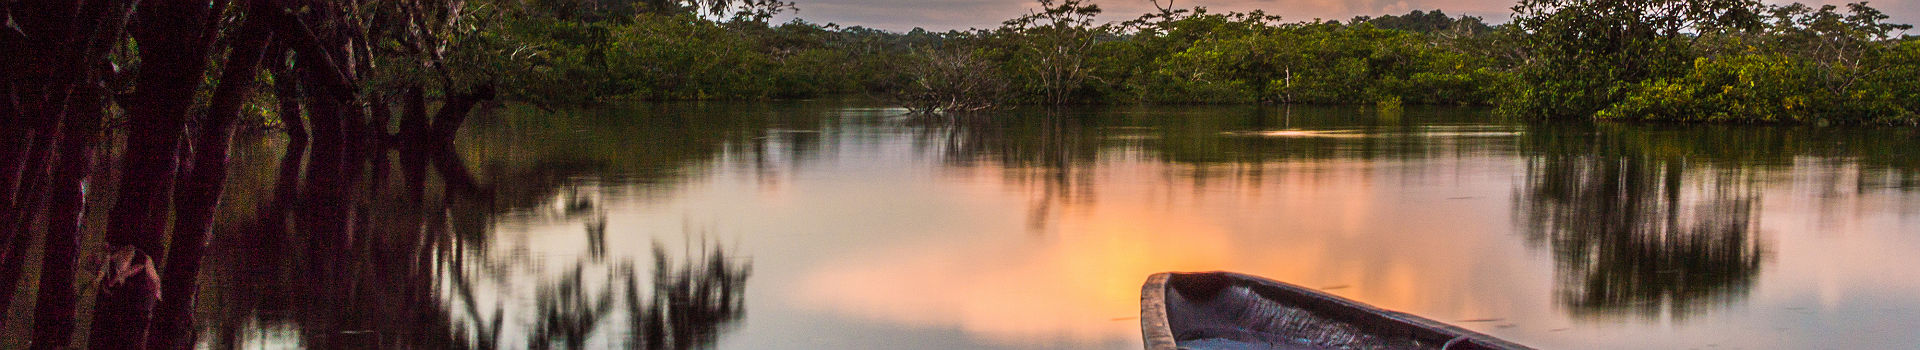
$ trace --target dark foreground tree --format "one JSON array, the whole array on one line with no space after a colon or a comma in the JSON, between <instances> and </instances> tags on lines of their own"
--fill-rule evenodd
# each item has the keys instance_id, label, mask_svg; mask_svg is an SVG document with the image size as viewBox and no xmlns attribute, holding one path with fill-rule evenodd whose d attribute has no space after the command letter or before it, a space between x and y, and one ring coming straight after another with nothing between
<instances>
[{"instance_id":1,"label":"dark foreground tree","mask_svg":"<svg viewBox=\"0 0 1920 350\"><path fill-rule=\"evenodd\" d=\"M173 206L175 225L166 256L161 295L170 301L160 304L153 314L151 331L145 340L150 348L163 349L191 348L193 344L193 304L197 289L197 278L211 231L214 210L218 205L227 174L227 160L235 121L244 102L253 91L259 64L271 38L267 25L269 6L264 0L255 0L246 5L248 14L233 43L220 77L221 84L213 93L206 116L199 125L191 158L191 169L177 183Z\"/></svg>"},{"instance_id":2,"label":"dark foreground tree","mask_svg":"<svg viewBox=\"0 0 1920 350\"><path fill-rule=\"evenodd\" d=\"M444 57L475 35L468 23L493 12L465 10L463 3L400 2L369 5L328 0L187 2L114 0L25 0L0 4L0 45L18 50L0 59L0 173L0 285L0 306L9 305L29 263L39 261L31 348L60 349L74 342L75 319L90 319L88 347L182 349L194 346L193 295L225 179L231 136L260 79L264 56L280 103L279 118L299 145L313 139L306 182L314 221L328 233L310 243L323 248L351 245L354 204L345 199L363 179L359 174L391 146L385 95L362 86L420 85L445 102L412 146L445 150L468 113L493 95L483 65ZM95 274L81 274L81 242L93 241L82 224L89 210L87 184L102 179L93 167L104 162L117 170L114 199L101 234L103 264ZM376 68L397 61L404 67L427 67L428 75ZM124 133L124 150L99 152L112 146L110 132ZM33 239L41 241L40 259L28 260ZM91 310L76 309L87 295L94 296ZM76 283L77 278L98 278L92 284Z\"/></svg>"}]
</instances>

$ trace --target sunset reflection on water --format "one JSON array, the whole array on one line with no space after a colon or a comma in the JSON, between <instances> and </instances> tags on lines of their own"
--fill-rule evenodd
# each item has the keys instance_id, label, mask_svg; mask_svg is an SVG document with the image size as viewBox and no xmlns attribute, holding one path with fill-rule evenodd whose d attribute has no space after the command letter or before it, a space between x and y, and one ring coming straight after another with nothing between
<instances>
[{"instance_id":1,"label":"sunset reflection on water","mask_svg":"<svg viewBox=\"0 0 1920 350\"><path fill-rule=\"evenodd\" d=\"M461 140L476 188L459 191L429 189L427 217L390 214L420 210L402 195L368 198L375 237L431 237L442 243L430 269L438 284L409 293L337 292L382 307L433 300L425 309L446 327L414 329L336 305L260 297L304 282L300 276L252 271L259 258L231 248L207 280L208 338L241 346L303 344L377 325L384 336L463 341L434 335L449 329L483 329L501 347L516 348L558 330L590 348L631 345L641 332L688 328L675 344L726 349L1138 349L1139 284L1156 272L1226 270L1261 276L1445 322L1538 348L1901 348L1920 343L1920 296L1920 253L1920 170L1915 133L1904 129L1540 124L1495 120L1481 110L1421 107L1387 119L1353 108L1145 107L1052 115L1011 112L990 122L926 122L852 102L818 101L756 104L667 104L589 113L484 119ZM253 158L233 186L271 187L274 162ZM230 231L262 226L243 205L225 218ZM674 292L660 281L717 288L718 299ZM649 307L676 306L687 318L649 320ZM264 142L241 155L268 160L280 154ZM247 247L251 242L228 237L215 247Z\"/></svg>"},{"instance_id":2,"label":"sunset reflection on water","mask_svg":"<svg viewBox=\"0 0 1920 350\"><path fill-rule=\"evenodd\" d=\"M1318 288L1390 308L1466 319L1515 318L1507 290L1470 288L1473 283L1511 283L1517 279L1549 284L1548 276L1503 265L1488 256L1526 256L1520 241L1482 234L1448 234L1431 232L1481 232L1505 228L1455 217L1482 209L1506 196L1507 189L1496 186L1431 193L1424 199L1387 200L1372 183L1382 175L1402 182L1404 168L1338 161L1315 164L1268 164L1262 179L1200 187L1178 167L1124 161L1101 165L1095 177L1097 202L1068 207L1044 231L1028 234L992 233L883 244L868 254L840 257L808 272L797 299L810 308L873 320L927 326L953 326L1000 344L1101 343L1138 339L1138 289L1145 276L1162 271L1235 270ZM1036 190L1015 182L1002 187L956 193L961 196L1024 197ZM1391 219L1378 214L1434 205L1444 204ZM990 177L1015 169L980 169L969 174Z\"/></svg>"}]
</instances>

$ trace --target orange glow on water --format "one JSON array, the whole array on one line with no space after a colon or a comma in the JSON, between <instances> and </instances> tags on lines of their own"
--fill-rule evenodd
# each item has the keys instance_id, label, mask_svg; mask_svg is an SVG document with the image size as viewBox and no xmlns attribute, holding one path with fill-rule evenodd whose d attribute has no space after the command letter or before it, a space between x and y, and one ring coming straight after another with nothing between
<instances>
[{"instance_id":1,"label":"orange glow on water","mask_svg":"<svg viewBox=\"0 0 1920 350\"><path fill-rule=\"evenodd\" d=\"M1103 221L1064 223L1059 237L1020 237L998 240L985 240L957 246L920 246L897 249L882 258L887 264L847 264L830 267L809 277L801 295L807 304L839 309L868 318L930 326L952 324L966 331L997 340L1015 342L1025 339L1060 339L1094 341L1137 335L1137 323L1121 322L1137 314L1138 286L1146 275L1165 270L1201 270L1223 265L1231 254L1231 243L1221 229L1135 214L1146 221ZM1017 247L1025 239L1047 241L1037 246Z\"/></svg>"},{"instance_id":2,"label":"orange glow on water","mask_svg":"<svg viewBox=\"0 0 1920 350\"><path fill-rule=\"evenodd\" d=\"M1448 293L1435 290L1472 290L1463 285L1511 272L1484 268L1475 258L1492 246L1518 251L1516 242L1440 235L1408 235L1414 226L1459 225L1438 220L1449 212L1398 218L1369 217L1367 213L1404 203L1377 203L1363 177L1330 177L1312 181L1288 181L1289 186L1265 186L1258 197L1150 193L1155 186L1115 186L1149 178L1164 182L1150 170L1132 169L1101 175L1105 188L1095 194L1104 201L1097 207L1077 209L1057 217L1048 231L1023 234L990 233L900 243L872 255L851 256L820 266L804 277L795 304L874 321L907 324L920 327L949 327L1001 344L1096 343L1138 340L1138 285L1156 272L1229 270L1251 273L1316 288L1393 309L1434 313L1443 318L1493 318L1509 307L1486 294ZM1277 170L1277 176L1293 177L1369 171L1361 164L1347 164L1328 169ZM1388 246L1392 254L1349 252L1345 247L1367 244ZM1269 213L1234 212L1247 201L1276 210ZM1011 190L966 192L978 196L1007 196ZM1164 196L1169 203L1122 199Z\"/></svg>"}]
</instances>

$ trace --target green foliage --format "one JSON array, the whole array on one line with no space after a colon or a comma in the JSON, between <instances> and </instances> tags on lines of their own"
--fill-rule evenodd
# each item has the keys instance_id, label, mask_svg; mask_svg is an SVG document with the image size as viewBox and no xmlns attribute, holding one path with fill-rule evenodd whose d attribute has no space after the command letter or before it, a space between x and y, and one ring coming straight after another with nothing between
<instances>
[{"instance_id":1,"label":"green foliage","mask_svg":"<svg viewBox=\"0 0 1920 350\"><path fill-rule=\"evenodd\" d=\"M516 63L503 68L511 96L544 104L576 104L613 99L657 100L792 98L863 92L926 97L968 91L981 96L945 96L937 104L988 100L990 104L1163 103L1246 103L1250 102L1368 104L1391 97L1417 104L1487 104L1506 73L1473 57L1457 43L1462 34L1487 30L1476 17L1449 18L1437 11L1368 20L1395 26L1419 24L1435 34L1333 22L1281 23L1279 18L1259 12L1212 14L1203 9L1168 9L1124 23L1096 23L1099 7L1080 0L1040 0L1035 11L990 30L938 33L919 31L900 33L797 22L774 26L748 19L718 20L697 10L696 2L642 3L628 7L596 3L571 5L534 3L531 16L511 18L486 37L504 44L501 56L515 57ZM951 75L954 67L967 67L967 80ZM965 109L980 109L979 103L967 102Z\"/></svg>"},{"instance_id":2,"label":"green foliage","mask_svg":"<svg viewBox=\"0 0 1920 350\"><path fill-rule=\"evenodd\" d=\"M980 35L984 51L1016 85L1016 96L1032 96L1034 100L1024 101L1053 105L1065 105L1076 100L1092 77L1093 68L1089 61L1096 57L1096 49L1102 41L1111 41L1118 31L1114 24L1095 24L1094 19L1101 11L1100 7L1078 0L1037 0L1042 9L1024 16L1006 21L1001 27Z\"/></svg>"},{"instance_id":3,"label":"green foliage","mask_svg":"<svg viewBox=\"0 0 1920 350\"><path fill-rule=\"evenodd\" d=\"M1550 118L1586 118L1712 122L1866 123L1916 123L1912 76L1916 63L1893 33L1911 26L1886 23L1887 16L1863 3L1848 4L1846 14L1829 5L1816 10L1801 4L1774 6L1743 0L1685 1L1679 0L1595 1L1579 0L1525 0L1516 9L1515 25L1525 33L1522 44L1530 60L1518 69L1520 80L1501 103L1502 110L1517 115Z\"/></svg>"},{"instance_id":4,"label":"green foliage","mask_svg":"<svg viewBox=\"0 0 1920 350\"><path fill-rule=\"evenodd\" d=\"M769 70L770 57L755 50L755 43L736 33L689 16L676 16L643 16L635 19L631 25L616 27L611 34L612 41L604 53L604 72L618 90L617 98L668 100L761 97L771 83L766 75L757 73Z\"/></svg>"},{"instance_id":5,"label":"green foliage","mask_svg":"<svg viewBox=\"0 0 1920 350\"><path fill-rule=\"evenodd\" d=\"M1503 102L1503 111L1522 116L1548 118L1584 118L1619 100L1626 93L1623 88L1649 80L1681 75L1693 54L1689 35L1753 26L1758 16L1752 10L1758 2L1747 0L1522 0L1515 8L1513 26L1526 34L1520 44L1531 56L1531 63L1518 69L1525 86Z\"/></svg>"},{"instance_id":6,"label":"green foliage","mask_svg":"<svg viewBox=\"0 0 1920 350\"><path fill-rule=\"evenodd\" d=\"M497 34L519 44L521 50L514 53L527 61L509 85L512 96L542 104L581 104L604 100L670 100L804 98L868 90L896 79L881 63L905 55L870 29L815 25L799 21L771 27L755 22L717 22L688 14L640 14L622 21L584 22L548 17L520 18Z\"/></svg>"},{"instance_id":7,"label":"green foliage","mask_svg":"<svg viewBox=\"0 0 1920 350\"><path fill-rule=\"evenodd\" d=\"M1911 26L1886 23L1886 15L1862 3L1841 6L1767 5L1754 0L1520 0L1511 24L1491 27L1474 16L1451 17L1439 10L1338 21L1285 22L1264 12L1210 13L1205 8L1163 9L1123 23L1097 23L1101 8L1083 0L1036 0L1037 9L994 28L937 33L920 30L902 33L800 21L770 26L765 19L793 5L782 1L652 0L629 4L543 0L525 4L524 16L508 16L470 40L454 41L470 59L447 60L499 74L510 96L543 104L573 104L622 99L663 100L801 98L853 93L883 94L921 111L969 111L1018 104L1243 103L1493 105L1504 115L1539 118L1705 121L1912 123L1920 100L1918 43L1898 35Z\"/></svg>"},{"instance_id":8,"label":"green foliage","mask_svg":"<svg viewBox=\"0 0 1920 350\"><path fill-rule=\"evenodd\" d=\"M1389 97L1376 102L1375 106L1382 115L1397 115L1403 112L1403 100L1398 97Z\"/></svg>"},{"instance_id":9,"label":"green foliage","mask_svg":"<svg viewBox=\"0 0 1920 350\"><path fill-rule=\"evenodd\" d=\"M1389 15L1378 17L1359 16L1348 22L1354 24L1367 23L1379 28L1406 31L1420 33L1446 33L1470 35L1491 32L1494 28L1483 22L1481 18L1472 16L1450 17L1441 10L1436 10L1429 12L1414 10L1404 15Z\"/></svg>"},{"instance_id":10,"label":"green foliage","mask_svg":"<svg viewBox=\"0 0 1920 350\"><path fill-rule=\"evenodd\" d=\"M1735 122L1896 123L1912 123L1916 118L1911 73L1920 72L1920 61L1895 59L1882 72L1854 73L1843 67L1830 67L1811 59L1775 54L1743 54L1712 59L1700 57L1687 76L1671 79L1660 79L1641 84L1622 101L1598 113L1598 118L1685 121ZM1864 80L1838 81L1854 75L1865 75Z\"/></svg>"},{"instance_id":11,"label":"green foliage","mask_svg":"<svg viewBox=\"0 0 1920 350\"><path fill-rule=\"evenodd\" d=\"M1416 104L1484 104L1497 92L1492 83L1503 74L1484 65L1483 61L1444 47L1429 36L1405 31L1381 29L1368 24L1301 23L1273 26L1239 36L1201 40L1152 63L1153 73L1142 85L1143 97L1152 102L1177 102L1155 98L1171 98L1202 102L1262 101L1288 103L1341 104L1365 104L1395 96ZM1206 14L1181 21L1218 21ZM1175 93L1156 96L1164 90Z\"/></svg>"},{"instance_id":12,"label":"green foliage","mask_svg":"<svg viewBox=\"0 0 1920 350\"><path fill-rule=\"evenodd\" d=\"M1106 76L1112 76L1122 99L1135 102L1164 103L1245 103L1262 101L1263 87L1269 79L1262 77L1254 81L1232 68L1243 65L1249 55L1247 51L1234 49L1250 49L1254 38L1272 31L1280 19L1258 11L1247 13L1209 14L1203 7L1190 10L1168 10L1158 14L1147 15L1126 25L1139 31L1128 40L1117 42L1110 51L1133 51L1128 61L1109 63L1114 67ZM1240 62L1228 63L1224 59L1232 59Z\"/></svg>"},{"instance_id":13,"label":"green foliage","mask_svg":"<svg viewBox=\"0 0 1920 350\"><path fill-rule=\"evenodd\" d=\"M1636 83L1615 83L1604 87L1620 96L1600 106L1594 116L1603 119L1656 119L1660 121L1756 121L1760 123L1911 123L1915 120L1910 91L1910 71L1915 60L1904 60L1890 33L1906 26L1882 23L1885 15L1859 3L1849 7L1849 13L1836 13L1836 5L1813 10L1799 4L1740 11L1767 14L1739 31L1717 31L1690 38L1692 63L1671 77L1650 77Z\"/></svg>"},{"instance_id":14,"label":"green foliage","mask_svg":"<svg viewBox=\"0 0 1920 350\"><path fill-rule=\"evenodd\" d=\"M1920 77L1920 39L1910 38L1889 49L1867 56L1865 60L1871 74L1864 79L1864 84L1881 88L1897 106L1911 113L1920 113L1920 82L1914 77ZM1909 114L1906 123L1920 122L1920 117Z\"/></svg>"},{"instance_id":15,"label":"green foliage","mask_svg":"<svg viewBox=\"0 0 1920 350\"><path fill-rule=\"evenodd\" d=\"M1714 59L1698 58L1690 72L1682 77L1657 79L1641 83L1621 101L1597 113L1597 117L1605 119L1636 119L1690 121L1735 121L1746 120L1766 122L1793 121L1811 121L1816 103L1831 102L1834 98L1817 87L1816 75L1807 63L1785 56L1766 54L1745 54Z\"/></svg>"}]
</instances>

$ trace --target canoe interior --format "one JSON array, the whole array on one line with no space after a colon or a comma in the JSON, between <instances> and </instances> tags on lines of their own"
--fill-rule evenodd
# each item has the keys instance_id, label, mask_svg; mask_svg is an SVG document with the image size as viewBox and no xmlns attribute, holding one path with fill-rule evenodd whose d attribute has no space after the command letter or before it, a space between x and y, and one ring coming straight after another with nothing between
<instances>
[{"instance_id":1,"label":"canoe interior","mask_svg":"<svg viewBox=\"0 0 1920 350\"><path fill-rule=\"evenodd\" d=\"M1467 330L1407 314L1386 310L1301 287L1251 276L1224 272L1166 273L1154 275L1143 288L1142 305L1143 335L1149 350L1200 349L1527 349L1521 346Z\"/></svg>"}]
</instances>

